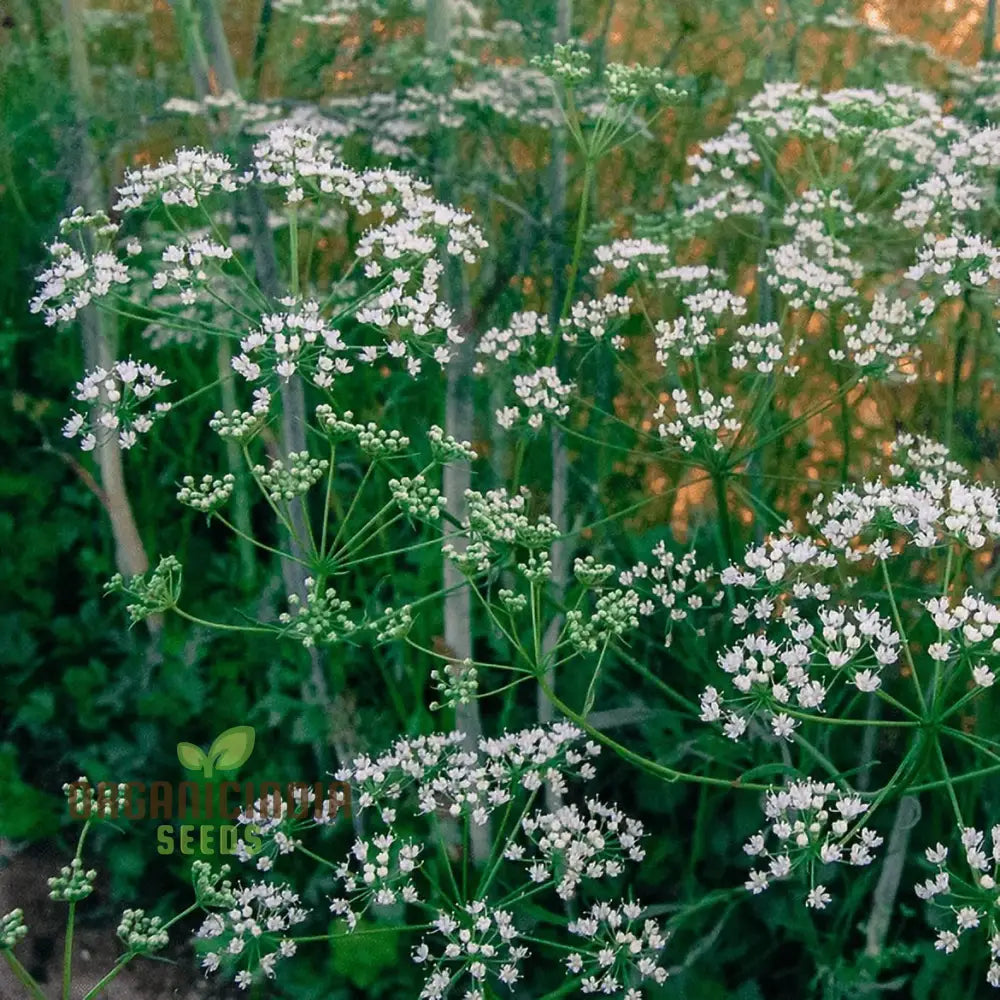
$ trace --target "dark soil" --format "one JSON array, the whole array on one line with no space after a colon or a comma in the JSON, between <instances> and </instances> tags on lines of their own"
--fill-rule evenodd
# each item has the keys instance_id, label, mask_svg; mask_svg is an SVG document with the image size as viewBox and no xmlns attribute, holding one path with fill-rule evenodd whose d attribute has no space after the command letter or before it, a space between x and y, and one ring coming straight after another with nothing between
<instances>
[{"instance_id":1,"label":"dark soil","mask_svg":"<svg viewBox=\"0 0 1000 1000\"><path fill-rule=\"evenodd\" d=\"M57 1000L60 996L66 912L66 905L49 900L47 879L66 863L66 858L53 847L37 846L21 851L14 850L9 843L0 841L0 916L20 906L29 935L14 949L17 957L40 984L47 997ZM180 941L166 950L165 961L138 958L100 993L101 1000L213 1000L224 995L215 984L199 973L193 952ZM114 965L122 951L116 934L117 919L99 927L87 922L85 906L78 907L74 942L72 1000L80 1000ZM14 976L6 961L0 959L0 1000L23 1000L28 993Z\"/></svg>"}]
</instances>

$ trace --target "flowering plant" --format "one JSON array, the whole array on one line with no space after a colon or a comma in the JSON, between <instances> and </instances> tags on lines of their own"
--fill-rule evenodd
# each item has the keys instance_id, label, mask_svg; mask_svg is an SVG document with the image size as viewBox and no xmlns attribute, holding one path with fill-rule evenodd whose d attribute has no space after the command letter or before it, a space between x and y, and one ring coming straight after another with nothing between
<instances>
[{"instance_id":1,"label":"flowering plant","mask_svg":"<svg viewBox=\"0 0 1000 1000\"><path fill-rule=\"evenodd\" d=\"M598 63L582 45L564 44L519 73L490 74L488 92L546 95L553 148L580 168L579 206L564 256L534 308L492 307L489 322L467 310L470 286L490 270L488 224L433 184L391 166L350 167L330 126L244 112L255 142L232 155L194 147L126 172L108 213L78 210L64 220L30 307L53 327L105 308L135 328L135 351L84 372L62 434L90 453L134 452L216 396L175 490L177 501L283 577L277 599L238 601L224 619L201 611L197 574L169 552L151 569L111 577L132 624L183 626L273 644L288 657L298 700L330 716L345 674L335 660L361 649L382 672L378 708L419 699L421 714L385 749L337 746L337 779L351 787L352 816L303 816L262 799L239 816L262 846L241 840L233 870L194 866L195 903L170 919L127 909L118 932L126 951L89 999L136 957L166 948L168 930L198 910L201 966L247 990L278 978L304 944L383 934L408 940L419 998L603 994L639 1000L694 963L669 939L707 911L736 907L793 906L815 941L839 911L863 921L868 980L893 964L888 915L923 904L940 929L927 950L952 954L969 931L987 931L986 982L1000 984L995 876L974 787L1000 774L1000 751L985 712L1000 653L993 553L1000 539L1000 492L953 440L969 351L987 352L1000 260L990 236L1000 133L909 83L829 89L772 81L688 156L668 209L611 227L591 221L599 175L681 109L689 93L680 77L652 68ZM644 865L666 838L610 796L596 762L600 750L683 812L696 789L698 842L711 795L742 854L717 888L649 904ZM376 109L455 128L481 91L469 85L357 111L370 128ZM73 860L51 883L52 898L70 904L63 993L69 995L73 915L97 876L82 864L85 825ZM20 909L0 920L0 950L33 997L44 994L13 952L26 932ZM931 383L945 347L941 419L904 421L906 403ZM948 828L964 848L967 873L949 867ZM428 133L387 129L388 151ZM906 841L924 837L931 876ZM899 896L906 864L914 870L915 892ZM308 23L338 24L336 5Z\"/></svg>"}]
</instances>

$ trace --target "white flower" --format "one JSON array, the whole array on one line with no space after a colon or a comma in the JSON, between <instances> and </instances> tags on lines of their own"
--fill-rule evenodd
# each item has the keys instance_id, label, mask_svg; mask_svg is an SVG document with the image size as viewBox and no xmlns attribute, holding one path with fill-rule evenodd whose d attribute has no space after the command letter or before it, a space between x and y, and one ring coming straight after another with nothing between
<instances>
[{"instance_id":1,"label":"white flower","mask_svg":"<svg viewBox=\"0 0 1000 1000\"><path fill-rule=\"evenodd\" d=\"M985 663L981 663L972 669L973 679L976 685L984 688L992 686L995 680L995 674Z\"/></svg>"},{"instance_id":2,"label":"white flower","mask_svg":"<svg viewBox=\"0 0 1000 1000\"><path fill-rule=\"evenodd\" d=\"M826 891L826 887L822 885L817 885L809 891L806 901L807 907L818 909L824 909L833 897Z\"/></svg>"}]
</instances>

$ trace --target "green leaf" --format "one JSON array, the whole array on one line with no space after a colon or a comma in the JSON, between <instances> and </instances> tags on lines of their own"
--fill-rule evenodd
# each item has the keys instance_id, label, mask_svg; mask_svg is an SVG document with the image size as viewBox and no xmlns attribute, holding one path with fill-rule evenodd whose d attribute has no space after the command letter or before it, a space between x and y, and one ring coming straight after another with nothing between
<instances>
[{"instance_id":1,"label":"green leaf","mask_svg":"<svg viewBox=\"0 0 1000 1000\"><path fill-rule=\"evenodd\" d=\"M185 769L198 771L202 770L207 759L207 757L199 747L193 744L185 742L181 742L177 744L177 753L179 761Z\"/></svg>"},{"instance_id":2,"label":"green leaf","mask_svg":"<svg viewBox=\"0 0 1000 1000\"><path fill-rule=\"evenodd\" d=\"M234 769L242 765L251 755L255 741L255 732L252 727L244 725L231 728L216 737L209 750L208 757L215 767L224 770Z\"/></svg>"},{"instance_id":3,"label":"green leaf","mask_svg":"<svg viewBox=\"0 0 1000 1000\"><path fill-rule=\"evenodd\" d=\"M24 726L33 734L51 722L55 715L55 696L52 690L35 689L23 701L13 721L11 732Z\"/></svg>"},{"instance_id":4,"label":"green leaf","mask_svg":"<svg viewBox=\"0 0 1000 1000\"><path fill-rule=\"evenodd\" d=\"M0 837L15 840L36 840L53 834L59 829L59 820L65 811L65 803L28 785L22 778L17 759L17 751L13 745L3 743L0 747Z\"/></svg>"}]
</instances>

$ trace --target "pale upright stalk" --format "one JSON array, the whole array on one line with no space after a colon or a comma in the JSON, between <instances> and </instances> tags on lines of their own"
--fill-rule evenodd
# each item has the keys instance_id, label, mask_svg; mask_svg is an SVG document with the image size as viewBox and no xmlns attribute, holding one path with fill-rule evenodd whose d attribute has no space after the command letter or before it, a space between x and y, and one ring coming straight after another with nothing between
<instances>
[{"instance_id":1,"label":"pale upright stalk","mask_svg":"<svg viewBox=\"0 0 1000 1000\"><path fill-rule=\"evenodd\" d=\"M866 954L876 958L882 952L892 919L905 864L909 842L910 832L919 820L921 813L919 799L913 795L904 795L899 802L883 860L881 873L873 894L872 907L866 930Z\"/></svg>"},{"instance_id":2,"label":"pale upright stalk","mask_svg":"<svg viewBox=\"0 0 1000 1000\"><path fill-rule=\"evenodd\" d=\"M552 132L550 195L552 226L551 235L553 285L550 315L553 337L558 339L558 323L566 314L573 290L569 285L575 281L576 268L567 281L566 260L567 145L565 127L558 127ZM560 428L553 425L551 441L552 482L550 497L550 514L561 536L552 543L549 553L552 565L551 596L556 609L563 603L569 579L571 549L565 536L568 531L568 479L569 465L564 436ZM569 40L572 16L572 0L557 0L557 20L554 43L563 44ZM543 660L550 661L563 625L563 615L554 609L543 639L542 650ZM538 722L547 723L553 719L554 706L540 685L537 694ZM556 686L554 665L548 661L545 676L547 686L554 690ZM581 197L585 199L591 194L586 179ZM558 368L559 360L557 351L554 361ZM577 232L577 243L583 233ZM551 808L559 803L549 802Z\"/></svg>"},{"instance_id":3,"label":"pale upright stalk","mask_svg":"<svg viewBox=\"0 0 1000 1000\"><path fill-rule=\"evenodd\" d=\"M445 412L445 432L461 441L474 438L473 427L472 370L474 356L474 341L471 330L465 329L465 341L457 347L447 369ZM446 557L443 562L443 581L445 590L443 631L445 645L457 661L472 656L471 594L453 563ZM433 61L447 62L450 43L453 12L451 0L428 0L426 16L426 45L428 57ZM466 514L465 492L471 487L471 465L467 462L453 462L444 467L443 491L448 511L461 520ZM483 732L478 701L456 707L455 728L464 733L466 745L473 750ZM435 168L440 196L445 196L453 168L450 145L441 143L435 153ZM489 855L490 837L488 828L473 825L470 830L470 846L474 863L484 864ZM445 280L453 306L461 285L461 277L446 263ZM460 548L465 542L458 538L455 548Z\"/></svg>"},{"instance_id":4,"label":"pale upright stalk","mask_svg":"<svg viewBox=\"0 0 1000 1000\"><path fill-rule=\"evenodd\" d=\"M107 210L107 196L100 178L98 158L89 129L89 120L95 103L86 44L84 18L87 0L63 0L63 13L68 45L69 69L74 91L78 142L74 187L80 204L90 213ZM109 436L99 441L95 450L115 547L116 568L125 576L145 573L149 566L148 558L138 530L125 483L122 453L116 438ZM91 305L80 312L83 347L87 367L111 367L116 360L117 342L117 324L114 316ZM147 619L147 625L155 637L163 625L160 615Z\"/></svg>"}]
</instances>

